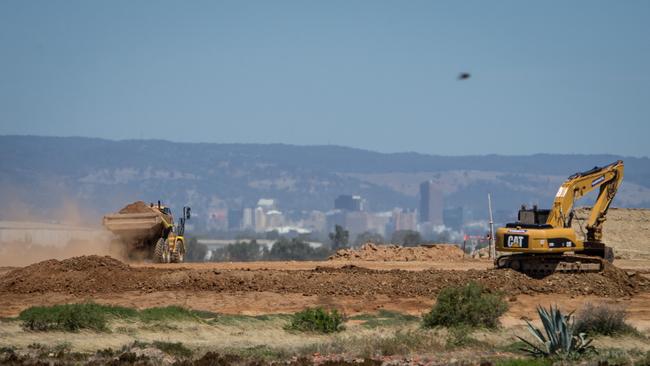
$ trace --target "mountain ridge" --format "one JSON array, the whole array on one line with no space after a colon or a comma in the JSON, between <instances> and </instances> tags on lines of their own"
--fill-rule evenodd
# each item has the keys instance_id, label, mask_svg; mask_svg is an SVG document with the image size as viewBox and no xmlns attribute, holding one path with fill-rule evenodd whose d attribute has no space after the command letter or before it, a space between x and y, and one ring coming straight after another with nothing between
<instances>
[{"instance_id":1,"label":"mountain ridge","mask_svg":"<svg viewBox=\"0 0 650 366\"><path fill-rule=\"evenodd\" d=\"M65 199L87 208L89 219L96 220L102 213L116 210L127 202L139 199L154 201L161 199L174 205L190 204L207 227L210 215L221 217L228 208L253 207L260 197L278 198L281 209L291 216L303 211L315 210L326 211L332 208L334 198L340 194L362 194L372 210L388 210L394 207L416 209L417 202L413 187L421 180L431 179L444 188L446 207L463 206L470 217L483 216L486 193L493 193L496 209L512 214L521 203L549 204L559 184L571 174L622 159L626 165L626 175L620 194L615 203L624 207L650 207L650 159L602 154L541 154L510 156L492 154L460 156L428 155L414 152L384 153L342 146L324 145L185 143L160 140L109 140L97 138L0 135L0 154L6 158L0 160L0 198L23 211L57 210ZM409 184L404 190L395 187L400 184ZM2 212L2 218L11 217L10 213Z\"/></svg>"}]
</instances>

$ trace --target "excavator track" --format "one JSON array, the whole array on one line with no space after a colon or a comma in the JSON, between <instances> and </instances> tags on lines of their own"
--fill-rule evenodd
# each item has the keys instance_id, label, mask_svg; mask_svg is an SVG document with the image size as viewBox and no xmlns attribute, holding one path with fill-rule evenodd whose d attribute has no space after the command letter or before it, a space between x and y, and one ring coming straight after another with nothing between
<instances>
[{"instance_id":1,"label":"excavator track","mask_svg":"<svg viewBox=\"0 0 650 366\"><path fill-rule=\"evenodd\" d=\"M604 260L601 258L587 255L573 254L569 255L553 254L514 254L512 255L505 255L498 257L495 263L495 268L509 268L526 274L535 277L540 276L544 276L559 272L562 273L574 273L599 272L604 269Z\"/></svg>"}]
</instances>

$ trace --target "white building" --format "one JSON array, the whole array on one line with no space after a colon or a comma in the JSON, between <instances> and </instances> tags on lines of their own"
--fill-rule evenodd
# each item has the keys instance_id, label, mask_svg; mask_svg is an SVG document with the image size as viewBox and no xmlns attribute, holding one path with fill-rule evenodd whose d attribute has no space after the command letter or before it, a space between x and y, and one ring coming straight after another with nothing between
<instances>
[{"instance_id":1,"label":"white building","mask_svg":"<svg viewBox=\"0 0 650 366\"><path fill-rule=\"evenodd\" d=\"M247 229L253 229L255 228L254 219L254 212L252 208L244 208L243 211L242 224L242 228L246 230Z\"/></svg>"},{"instance_id":2,"label":"white building","mask_svg":"<svg viewBox=\"0 0 650 366\"><path fill-rule=\"evenodd\" d=\"M254 227L256 232L261 232L265 231L266 227L266 215L262 207L257 207L254 212Z\"/></svg>"}]
</instances>

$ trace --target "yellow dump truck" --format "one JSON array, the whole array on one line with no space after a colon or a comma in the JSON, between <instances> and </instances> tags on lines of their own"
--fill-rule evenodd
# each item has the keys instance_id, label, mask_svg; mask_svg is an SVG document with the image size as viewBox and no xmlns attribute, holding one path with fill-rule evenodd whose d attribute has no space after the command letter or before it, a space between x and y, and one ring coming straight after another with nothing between
<instances>
[{"instance_id":1,"label":"yellow dump truck","mask_svg":"<svg viewBox=\"0 0 650 366\"><path fill-rule=\"evenodd\" d=\"M184 261L187 248L184 236L185 222L191 216L189 207L183 207L183 214L175 225L170 208L162 205L159 200L157 204L152 203L148 205L142 201L138 201L124 207L117 213L105 215L103 219L103 225L110 231L117 235L126 246L130 258L150 259L158 263L180 263Z\"/></svg>"}]
</instances>

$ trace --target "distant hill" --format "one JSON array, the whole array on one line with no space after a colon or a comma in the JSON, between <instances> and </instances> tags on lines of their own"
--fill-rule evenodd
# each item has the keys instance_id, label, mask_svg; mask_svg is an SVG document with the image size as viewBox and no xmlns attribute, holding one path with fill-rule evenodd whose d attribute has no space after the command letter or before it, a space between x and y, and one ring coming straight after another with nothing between
<instances>
[{"instance_id":1,"label":"distant hill","mask_svg":"<svg viewBox=\"0 0 650 366\"><path fill-rule=\"evenodd\" d=\"M422 180L432 179L438 183L444 193L446 206L463 206L468 217L485 218L487 193L492 192L496 210L503 216L511 215L523 203L539 203L542 207L550 204L559 184L570 174L621 159L626 163L625 181L614 205L625 207L650 207L650 159L602 155L565 155L543 154L527 156L438 156L413 153L381 153L339 146L300 146L277 144L235 144L179 143L155 140L110 141L102 139L67 137L0 136L0 198L5 209L0 214L0 218L68 218L88 222L97 222L103 213L118 210L124 203L139 199L150 201L163 200L177 206L189 203L197 215L197 224L207 224L209 215L222 215L227 208L252 207L260 197L277 198L282 212L296 216L303 210L330 210L336 196L343 193L364 195L372 210L387 210L394 207L417 208L417 186Z\"/></svg>"}]
</instances>

